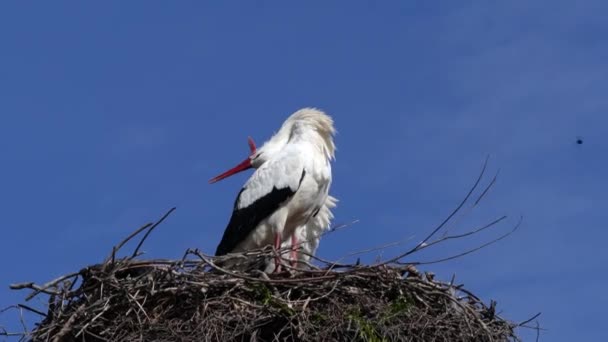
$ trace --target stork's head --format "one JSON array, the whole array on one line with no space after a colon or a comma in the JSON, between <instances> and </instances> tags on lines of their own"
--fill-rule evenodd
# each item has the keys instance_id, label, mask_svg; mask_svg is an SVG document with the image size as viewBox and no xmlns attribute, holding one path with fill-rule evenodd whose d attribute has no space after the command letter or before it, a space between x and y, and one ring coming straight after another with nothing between
<instances>
[{"instance_id":1,"label":"stork's head","mask_svg":"<svg viewBox=\"0 0 608 342\"><path fill-rule=\"evenodd\" d=\"M211 179L208 183L213 183L250 168L256 169L278 152L295 137L305 134L312 138L319 149L328 159L334 159L335 145L333 141L333 136L335 132L332 118L320 110L312 108L304 108L297 111L287 118L281 127L261 148L257 149L255 143L250 136L248 141L250 149L250 155L243 161L231 169Z\"/></svg>"},{"instance_id":2,"label":"stork's head","mask_svg":"<svg viewBox=\"0 0 608 342\"><path fill-rule=\"evenodd\" d=\"M333 159L336 148L333 139L336 131L333 125L333 121L331 117L320 110L315 108L303 108L292 114L283 124L280 130L275 136L282 134L286 138L285 143L295 139L301 139L306 140L314 144L319 151L328 159Z\"/></svg>"}]
</instances>

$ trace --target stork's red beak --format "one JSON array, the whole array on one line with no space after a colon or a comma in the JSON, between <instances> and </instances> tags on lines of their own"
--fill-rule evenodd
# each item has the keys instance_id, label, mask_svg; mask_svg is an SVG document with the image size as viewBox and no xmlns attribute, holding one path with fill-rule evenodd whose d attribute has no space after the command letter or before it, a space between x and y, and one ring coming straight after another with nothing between
<instances>
[{"instance_id":1,"label":"stork's red beak","mask_svg":"<svg viewBox=\"0 0 608 342\"><path fill-rule=\"evenodd\" d=\"M210 185L211 184L228 177L240 172L248 169L252 167L250 158L247 158L236 166L225 172L209 180Z\"/></svg>"},{"instance_id":2,"label":"stork's red beak","mask_svg":"<svg viewBox=\"0 0 608 342\"><path fill-rule=\"evenodd\" d=\"M256 145L253 139L249 136L248 139L248 144L250 148L250 155L253 155L257 150Z\"/></svg>"},{"instance_id":3,"label":"stork's red beak","mask_svg":"<svg viewBox=\"0 0 608 342\"><path fill-rule=\"evenodd\" d=\"M238 173L253 167L251 164L251 159L248 157L243 161L236 166L221 174L209 180L209 184L211 184ZM248 142L252 156L257 151L255 143L251 137L248 137Z\"/></svg>"}]
</instances>

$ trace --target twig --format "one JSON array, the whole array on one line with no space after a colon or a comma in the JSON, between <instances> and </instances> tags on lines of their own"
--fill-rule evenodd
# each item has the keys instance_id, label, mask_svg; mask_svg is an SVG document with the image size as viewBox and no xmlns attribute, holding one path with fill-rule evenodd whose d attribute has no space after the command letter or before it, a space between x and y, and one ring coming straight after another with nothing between
<instances>
[{"instance_id":1,"label":"twig","mask_svg":"<svg viewBox=\"0 0 608 342\"><path fill-rule=\"evenodd\" d=\"M541 311L530 318L524 321L517 324L517 326L523 326L537 318L541 315Z\"/></svg>"},{"instance_id":2,"label":"twig","mask_svg":"<svg viewBox=\"0 0 608 342\"><path fill-rule=\"evenodd\" d=\"M472 210L476 208L480 202L494 185L497 179L499 172L497 171L493 178L490 182L483 190L481 194L475 201L475 202L468 207L465 212L454 218L450 225L453 227L457 225L460 221L469 215L472 211ZM444 230L443 236L447 236L451 228L446 226Z\"/></svg>"},{"instance_id":3,"label":"twig","mask_svg":"<svg viewBox=\"0 0 608 342\"><path fill-rule=\"evenodd\" d=\"M119 243L118 245L114 246L110 255L104 262L104 264L114 264L115 260L115 256L116 252L122 248L125 244L144 230L148 228L154 224L152 223L147 223L132 233L126 238Z\"/></svg>"},{"instance_id":4,"label":"twig","mask_svg":"<svg viewBox=\"0 0 608 342\"><path fill-rule=\"evenodd\" d=\"M507 237L516 231L520 226L523 220L523 217L519 217L521 218L512 230L490 241L461 253L448 257L431 261L408 262L407 264L422 265L426 265L439 263L455 259L475 252L493 244Z\"/></svg>"},{"instance_id":5,"label":"twig","mask_svg":"<svg viewBox=\"0 0 608 342\"><path fill-rule=\"evenodd\" d=\"M10 289L16 290L25 289L31 289L35 290L34 292L27 297L26 296L26 301L30 299L39 293L41 293L52 294L57 295L61 293L55 291L49 290L44 286L40 286L31 282L29 283L22 283L9 285Z\"/></svg>"},{"instance_id":6,"label":"twig","mask_svg":"<svg viewBox=\"0 0 608 342\"><path fill-rule=\"evenodd\" d=\"M473 185L467 194L463 199L451 213L428 235L418 244L413 248L401 254L390 259L382 264L389 264L397 261L417 251L428 242L429 239L431 238L447 224L451 219L464 205L468 201L472 194L476 189L480 182L485 172L489 158L488 156L485 161L483 165L482 169L478 177Z\"/></svg>"},{"instance_id":7,"label":"twig","mask_svg":"<svg viewBox=\"0 0 608 342\"><path fill-rule=\"evenodd\" d=\"M499 174L500 170L499 168L493 178L489 184L475 202L473 206L477 206L482 199L486 194L492 187L495 183Z\"/></svg>"},{"instance_id":8,"label":"twig","mask_svg":"<svg viewBox=\"0 0 608 342\"><path fill-rule=\"evenodd\" d=\"M442 228L445 224L449 222L452 217L457 213L468 200L479 184L485 173L489 158L489 155L484 162L482 169L477 179L465 197L461 202L443 222L438 226L425 238L417 245L419 246L423 245Z\"/></svg>"},{"instance_id":9,"label":"twig","mask_svg":"<svg viewBox=\"0 0 608 342\"><path fill-rule=\"evenodd\" d=\"M346 223L334 225L330 227L327 231L323 232L322 236L330 234L342 229L345 228L349 227L355 224L360 222L359 218L354 220Z\"/></svg>"},{"instance_id":10,"label":"twig","mask_svg":"<svg viewBox=\"0 0 608 342\"><path fill-rule=\"evenodd\" d=\"M131 257L133 258L137 255L139 250L151 232L171 214L176 208L177 207L173 207L167 212L155 223L151 226L150 226L148 230L140 241L136 248L135 249Z\"/></svg>"},{"instance_id":11,"label":"twig","mask_svg":"<svg viewBox=\"0 0 608 342\"><path fill-rule=\"evenodd\" d=\"M47 314L43 312L28 306L24 304L17 304L18 307L25 309L29 311L37 314L44 317L47 317Z\"/></svg>"}]
</instances>

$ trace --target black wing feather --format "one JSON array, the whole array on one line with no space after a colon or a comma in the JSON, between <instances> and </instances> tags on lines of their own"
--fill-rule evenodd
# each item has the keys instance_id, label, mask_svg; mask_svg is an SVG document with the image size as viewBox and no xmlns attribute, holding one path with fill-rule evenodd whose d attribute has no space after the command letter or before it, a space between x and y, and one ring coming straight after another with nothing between
<instances>
[{"instance_id":1,"label":"black wing feather","mask_svg":"<svg viewBox=\"0 0 608 342\"><path fill-rule=\"evenodd\" d=\"M261 221L271 215L275 210L279 208L280 204L290 198L295 192L289 187L278 189L275 187L271 192L260 198L247 207L237 210L235 204L235 209L232 214L231 218L216 251L216 256L228 254L255 229Z\"/></svg>"}]
</instances>

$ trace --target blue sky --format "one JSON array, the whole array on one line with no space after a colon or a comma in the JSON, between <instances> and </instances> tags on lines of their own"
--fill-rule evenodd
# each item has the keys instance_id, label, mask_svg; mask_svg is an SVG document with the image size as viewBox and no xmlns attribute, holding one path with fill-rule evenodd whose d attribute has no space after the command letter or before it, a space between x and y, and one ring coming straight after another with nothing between
<instances>
[{"instance_id":1,"label":"blue sky","mask_svg":"<svg viewBox=\"0 0 608 342\"><path fill-rule=\"evenodd\" d=\"M333 116L339 132L332 193L340 199L335 222L361 221L321 241L320 256L334 259L353 251L409 237L414 244L447 215L472 184L486 155L491 155L490 174L500 169L498 183L483 203L453 228L458 232L505 213L510 222L478 238L429 251L421 257L430 260L479 243L508 230L521 214L525 220L520 230L498 244L467 257L427 268L447 280L455 272L457 279L486 300L496 299L505 317L520 321L540 311L544 341L608 341L603 321L608 299L604 286L608 259L606 230L608 143L604 138L608 125L607 2L533 1L486 2L482 1L374 1L276 3L262 0L245 2L165 2L43 3L3 2L0 6L0 203L3 246L0 250L0 307L20 301L25 294L7 290L8 283L24 281L42 282L103 259L114 244L143 223L156 219L174 205L178 209L150 238L144 247L149 257L177 258L190 246L212 253L227 223L235 196L247 177L245 173L211 186L206 181L247 155L246 136L251 135L260 143L269 137L290 113L306 105L322 108ZM16 327L12 314L1 314L0 322ZM395 249L367 256L366 260L391 256ZM523 330L521 336L532 341L535 333Z\"/></svg>"}]
</instances>

